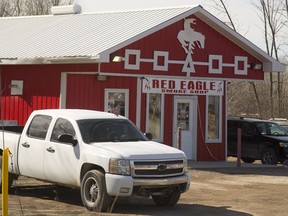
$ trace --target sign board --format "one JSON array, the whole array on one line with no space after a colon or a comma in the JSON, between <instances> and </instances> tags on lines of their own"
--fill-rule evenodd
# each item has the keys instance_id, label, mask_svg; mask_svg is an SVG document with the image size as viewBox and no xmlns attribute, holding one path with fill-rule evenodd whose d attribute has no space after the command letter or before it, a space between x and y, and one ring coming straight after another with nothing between
<instances>
[{"instance_id":1,"label":"sign board","mask_svg":"<svg viewBox=\"0 0 288 216\"><path fill-rule=\"evenodd\" d=\"M184 79L164 78L143 78L142 92L145 93L155 93L174 94L197 95L212 95L219 96L223 95L224 89L223 91L224 85L223 81L211 80Z\"/></svg>"}]
</instances>

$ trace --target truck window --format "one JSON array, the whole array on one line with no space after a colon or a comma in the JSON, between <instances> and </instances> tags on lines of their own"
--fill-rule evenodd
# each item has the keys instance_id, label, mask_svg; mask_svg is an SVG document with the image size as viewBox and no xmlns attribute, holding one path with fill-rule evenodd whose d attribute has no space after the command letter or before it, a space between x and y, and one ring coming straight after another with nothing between
<instances>
[{"instance_id":1,"label":"truck window","mask_svg":"<svg viewBox=\"0 0 288 216\"><path fill-rule=\"evenodd\" d=\"M56 122L52 132L51 139L51 141L58 142L58 140L59 136L64 134L71 135L74 137L75 137L75 131L72 125L68 120L62 118L58 118Z\"/></svg>"},{"instance_id":2,"label":"truck window","mask_svg":"<svg viewBox=\"0 0 288 216\"><path fill-rule=\"evenodd\" d=\"M242 135L251 136L257 135L256 134L256 130L254 124L252 124L248 122L244 122L242 126Z\"/></svg>"},{"instance_id":3,"label":"truck window","mask_svg":"<svg viewBox=\"0 0 288 216\"><path fill-rule=\"evenodd\" d=\"M284 136L288 134L287 133L282 127L275 123L259 122L256 125L257 129L263 134L270 135L280 136Z\"/></svg>"},{"instance_id":4,"label":"truck window","mask_svg":"<svg viewBox=\"0 0 288 216\"><path fill-rule=\"evenodd\" d=\"M84 142L89 144L95 142L115 142L134 141L147 140L145 137L133 124L126 120L106 119L86 119L84 120L78 120L77 122Z\"/></svg>"},{"instance_id":5,"label":"truck window","mask_svg":"<svg viewBox=\"0 0 288 216\"><path fill-rule=\"evenodd\" d=\"M52 118L51 116L43 115L36 115L32 120L30 125L27 131L27 136L35 138L44 139L45 139L49 126L51 122Z\"/></svg>"}]
</instances>

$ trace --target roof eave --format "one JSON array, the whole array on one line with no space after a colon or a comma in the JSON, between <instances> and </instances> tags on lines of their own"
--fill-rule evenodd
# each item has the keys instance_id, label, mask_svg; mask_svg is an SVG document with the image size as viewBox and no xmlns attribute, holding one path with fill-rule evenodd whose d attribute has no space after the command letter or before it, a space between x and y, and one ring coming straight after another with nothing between
<instances>
[{"instance_id":1,"label":"roof eave","mask_svg":"<svg viewBox=\"0 0 288 216\"><path fill-rule=\"evenodd\" d=\"M45 57L24 58L0 58L0 65L20 65L39 64L71 64L92 63L96 63L100 62L100 56L98 55L94 56L78 56L52 57L43 58Z\"/></svg>"},{"instance_id":2,"label":"roof eave","mask_svg":"<svg viewBox=\"0 0 288 216\"><path fill-rule=\"evenodd\" d=\"M286 69L284 65L276 61L272 62L264 62L263 65L263 71L266 72L286 72Z\"/></svg>"}]
</instances>

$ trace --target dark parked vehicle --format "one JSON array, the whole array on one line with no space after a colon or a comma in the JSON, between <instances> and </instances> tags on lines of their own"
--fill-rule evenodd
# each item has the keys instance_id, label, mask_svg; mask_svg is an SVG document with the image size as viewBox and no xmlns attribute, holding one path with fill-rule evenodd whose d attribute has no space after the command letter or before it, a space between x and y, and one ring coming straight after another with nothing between
<instances>
[{"instance_id":1,"label":"dark parked vehicle","mask_svg":"<svg viewBox=\"0 0 288 216\"><path fill-rule=\"evenodd\" d=\"M241 128L241 156L242 160L246 163L252 163L256 160L260 159L263 164L276 164L279 162L283 162L288 159L288 133L285 129L275 122L256 119L243 118L239 118L234 117L228 119L228 136L227 140L228 144L228 150L227 152L228 156L237 156L237 134L238 128Z\"/></svg>"}]
</instances>

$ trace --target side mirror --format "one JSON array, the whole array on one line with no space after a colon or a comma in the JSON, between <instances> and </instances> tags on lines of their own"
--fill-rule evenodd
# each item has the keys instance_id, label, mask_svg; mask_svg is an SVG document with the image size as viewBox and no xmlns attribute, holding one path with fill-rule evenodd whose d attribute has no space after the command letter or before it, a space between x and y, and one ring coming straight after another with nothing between
<instances>
[{"instance_id":1,"label":"side mirror","mask_svg":"<svg viewBox=\"0 0 288 216\"><path fill-rule=\"evenodd\" d=\"M78 142L78 140L74 139L75 138L71 135L67 134L63 134L59 136L58 141L60 142L72 144L74 146L76 146Z\"/></svg>"},{"instance_id":2,"label":"side mirror","mask_svg":"<svg viewBox=\"0 0 288 216\"><path fill-rule=\"evenodd\" d=\"M153 135L150 133L145 133L145 136L150 140L154 139L153 138Z\"/></svg>"}]
</instances>

